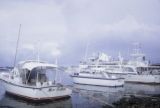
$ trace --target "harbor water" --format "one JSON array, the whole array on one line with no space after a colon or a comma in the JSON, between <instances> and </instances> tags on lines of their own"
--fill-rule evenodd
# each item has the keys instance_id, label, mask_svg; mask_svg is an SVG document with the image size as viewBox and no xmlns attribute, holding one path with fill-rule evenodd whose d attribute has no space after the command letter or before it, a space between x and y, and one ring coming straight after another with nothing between
<instances>
[{"instance_id":1,"label":"harbor water","mask_svg":"<svg viewBox=\"0 0 160 108\"><path fill-rule=\"evenodd\" d=\"M72 80L68 74L62 71L60 73L61 76L60 79L62 83L68 87L73 90L73 91L72 95L68 98L56 100L48 102L42 102L36 103L29 101L16 97L6 94L5 95L5 90L1 84L0 89L0 108L160 108L160 85L143 84L127 83L122 87L108 87L94 86L84 85L74 84L73 85Z\"/></svg>"}]
</instances>

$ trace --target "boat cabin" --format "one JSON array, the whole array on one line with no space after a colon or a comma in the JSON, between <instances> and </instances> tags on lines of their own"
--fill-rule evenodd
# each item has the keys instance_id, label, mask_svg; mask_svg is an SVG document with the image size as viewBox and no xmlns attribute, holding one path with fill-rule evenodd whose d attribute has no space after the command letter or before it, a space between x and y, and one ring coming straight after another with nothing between
<instances>
[{"instance_id":1,"label":"boat cabin","mask_svg":"<svg viewBox=\"0 0 160 108\"><path fill-rule=\"evenodd\" d=\"M52 79L55 77L53 76L52 78L50 74L53 73L57 72L56 71L57 65L45 63L45 62L29 61L24 61L26 62L22 62L18 64L18 66L19 78L21 79L21 83L32 86L39 84L37 85L45 85L49 83L50 81L50 83L54 83L56 81Z\"/></svg>"}]
</instances>

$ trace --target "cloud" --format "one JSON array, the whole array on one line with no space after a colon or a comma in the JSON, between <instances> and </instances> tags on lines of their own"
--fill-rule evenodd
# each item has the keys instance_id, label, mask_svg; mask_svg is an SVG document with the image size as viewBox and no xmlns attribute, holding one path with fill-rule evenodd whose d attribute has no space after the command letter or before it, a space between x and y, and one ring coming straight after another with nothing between
<instances>
[{"instance_id":1,"label":"cloud","mask_svg":"<svg viewBox=\"0 0 160 108\"><path fill-rule=\"evenodd\" d=\"M45 42L41 44L40 47L40 52L47 54L54 57L57 57L61 55L60 44L56 42Z\"/></svg>"},{"instance_id":2,"label":"cloud","mask_svg":"<svg viewBox=\"0 0 160 108\"><path fill-rule=\"evenodd\" d=\"M159 0L130 0L132 1L124 0L119 1L115 0L61 0L26 0L13 0L15 1L8 0L0 1L0 60L6 61L10 64L9 60L13 59L14 57L19 26L20 22L22 25L19 48L19 53L22 54L21 59L25 58L25 56L30 54L31 50L34 50L36 55L37 46L37 42L39 42L39 46L41 58L44 57L45 60L50 60L51 56L52 57L60 56L62 61L67 64L69 62L76 62L80 60L84 54L85 48L87 42L91 43L90 47L89 52L102 50L107 52L112 51L114 55L118 49L127 49L127 45L131 43L131 41L139 41L143 44L148 45L147 47L154 47L155 50L160 49L159 45L160 25L160 17L159 12L160 8L160 4ZM149 51L154 55L155 52Z\"/></svg>"},{"instance_id":3,"label":"cloud","mask_svg":"<svg viewBox=\"0 0 160 108\"><path fill-rule=\"evenodd\" d=\"M4 31L0 34L0 37L10 38L8 39L12 40L16 40L17 35L18 31L18 27L20 23L22 24L21 37L21 41L37 41L37 39L44 40L48 40L48 38L53 37L56 39L60 39L65 35L67 31L64 18L62 11L63 5L57 5L56 2L48 0L47 2L39 1L33 1L35 2L29 1L14 1L16 2L11 1L7 1L1 4L0 7L0 30Z\"/></svg>"},{"instance_id":4,"label":"cloud","mask_svg":"<svg viewBox=\"0 0 160 108\"><path fill-rule=\"evenodd\" d=\"M123 32L132 33L141 31L144 32L160 32L160 25L149 25L144 23L138 22L134 16L128 15L123 19L122 19L117 22L115 22L111 24L107 24L103 26L102 30L105 32L111 32L118 33L122 32L123 34Z\"/></svg>"},{"instance_id":5,"label":"cloud","mask_svg":"<svg viewBox=\"0 0 160 108\"><path fill-rule=\"evenodd\" d=\"M57 57L61 55L61 51L58 49L52 49L51 55L55 57Z\"/></svg>"},{"instance_id":6,"label":"cloud","mask_svg":"<svg viewBox=\"0 0 160 108\"><path fill-rule=\"evenodd\" d=\"M24 49L31 50L35 50L35 46L32 44L24 44L24 46L23 44L21 48Z\"/></svg>"}]
</instances>

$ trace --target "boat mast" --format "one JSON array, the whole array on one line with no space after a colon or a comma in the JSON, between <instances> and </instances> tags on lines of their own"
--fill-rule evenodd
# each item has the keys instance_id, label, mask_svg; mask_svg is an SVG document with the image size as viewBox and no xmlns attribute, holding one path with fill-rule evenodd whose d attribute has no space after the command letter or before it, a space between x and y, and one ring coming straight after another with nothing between
<instances>
[{"instance_id":1,"label":"boat mast","mask_svg":"<svg viewBox=\"0 0 160 108\"><path fill-rule=\"evenodd\" d=\"M18 37L16 45L16 49L14 61L14 67L15 67L17 56L18 48L20 36L21 27L21 23L19 27Z\"/></svg>"}]
</instances>

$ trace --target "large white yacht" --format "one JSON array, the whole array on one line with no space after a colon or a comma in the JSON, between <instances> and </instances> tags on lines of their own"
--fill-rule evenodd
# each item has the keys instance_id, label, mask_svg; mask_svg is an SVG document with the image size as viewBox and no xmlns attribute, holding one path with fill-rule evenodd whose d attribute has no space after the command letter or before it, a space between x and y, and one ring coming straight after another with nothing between
<instances>
[{"instance_id":1,"label":"large white yacht","mask_svg":"<svg viewBox=\"0 0 160 108\"><path fill-rule=\"evenodd\" d=\"M125 62L119 53L119 55L117 59L110 58L112 57L107 55L108 54L102 53L98 53L98 55L95 55L88 58L87 60L80 62L79 66L76 68L72 68L73 70L72 72L74 73L75 71L84 70L89 68L89 69L103 72L107 74L111 74L110 75L122 78L124 78L127 76L125 75L132 74L130 75L134 74L137 74L137 72L134 66L130 65L125 65L127 64L126 60ZM71 71L71 68L67 69Z\"/></svg>"},{"instance_id":2,"label":"large white yacht","mask_svg":"<svg viewBox=\"0 0 160 108\"><path fill-rule=\"evenodd\" d=\"M145 58L145 54L142 53L139 47L139 45L140 44L136 43L136 49L135 47L134 52L135 53L131 54L132 58L128 63L127 65L132 66L137 72L137 74L132 75L128 75L125 80L127 82L145 83L160 83L160 67L158 66L152 66Z\"/></svg>"},{"instance_id":3,"label":"large white yacht","mask_svg":"<svg viewBox=\"0 0 160 108\"><path fill-rule=\"evenodd\" d=\"M2 85L3 85L7 93L18 96L33 100L37 101L42 100L47 100L60 98L67 97L73 92L69 89L60 84L56 83L56 81L51 79L47 74L54 72L56 72L57 66L58 65L53 64L49 64L44 62L32 61L23 61L25 62L20 62L10 73L2 72L0 75L0 80L2 81Z\"/></svg>"},{"instance_id":4,"label":"large white yacht","mask_svg":"<svg viewBox=\"0 0 160 108\"><path fill-rule=\"evenodd\" d=\"M160 66L152 66L149 61L147 61L144 53L142 53L139 43L134 43L134 47L133 52L131 55L131 59L127 61L124 62L124 61L120 54L119 53L118 61L116 63L118 64L107 64L104 69L104 72L108 73L117 77L125 78L126 83L127 82L144 83L160 83Z\"/></svg>"}]
</instances>

